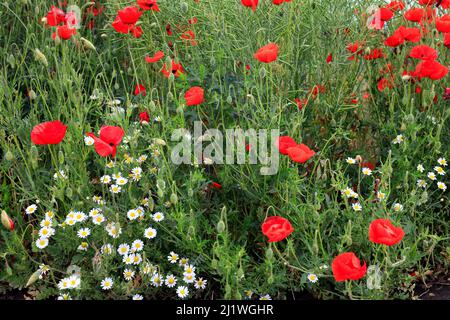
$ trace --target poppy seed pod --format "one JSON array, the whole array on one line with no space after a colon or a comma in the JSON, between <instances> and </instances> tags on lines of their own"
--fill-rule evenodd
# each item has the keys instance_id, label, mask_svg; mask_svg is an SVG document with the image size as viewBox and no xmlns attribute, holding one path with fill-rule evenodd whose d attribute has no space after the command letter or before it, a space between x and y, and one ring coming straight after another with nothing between
<instances>
[{"instance_id":1,"label":"poppy seed pod","mask_svg":"<svg viewBox=\"0 0 450 320\"><path fill-rule=\"evenodd\" d=\"M180 6L181 7L181 11L184 13L187 13L189 9L189 7L187 3L186 2L182 2Z\"/></svg>"},{"instance_id":2,"label":"poppy seed pod","mask_svg":"<svg viewBox=\"0 0 450 320\"><path fill-rule=\"evenodd\" d=\"M14 230L14 223L12 219L10 218L6 212L7 211L2 210L1 215L1 221L3 225L7 230L12 231Z\"/></svg>"}]
</instances>

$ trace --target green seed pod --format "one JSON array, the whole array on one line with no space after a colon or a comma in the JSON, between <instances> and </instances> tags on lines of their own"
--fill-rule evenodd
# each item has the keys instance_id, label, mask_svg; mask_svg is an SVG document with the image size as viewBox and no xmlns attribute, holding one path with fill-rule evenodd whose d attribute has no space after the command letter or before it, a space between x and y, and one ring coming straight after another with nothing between
<instances>
[{"instance_id":1,"label":"green seed pod","mask_svg":"<svg viewBox=\"0 0 450 320\"><path fill-rule=\"evenodd\" d=\"M227 103L230 104L234 101L233 100L231 96L229 95L226 100Z\"/></svg>"},{"instance_id":2,"label":"green seed pod","mask_svg":"<svg viewBox=\"0 0 450 320\"><path fill-rule=\"evenodd\" d=\"M237 272L237 280L240 281L243 277L244 279L245 272L244 274L244 270L240 267Z\"/></svg>"},{"instance_id":3,"label":"green seed pod","mask_svg":"<svg viewBox=\"0 0 450 320\"><path fill-rule=\"evenodd\" d=\"M163 190L165 190L166 186L166 185L165 181L161 179L157 179L157 187Z\"/></svg>"},{"instance_id":4,"label":"green seed pod","mask_svg":"<svg viewBox=\"0 0 450 320\"><path fill-rule=\"evenodd\" d=\"M260 71L259 69L259 75L261 78L265 78L267 73L266 69L264 67L261 67Z\"/></svg>"},{"instance_id":5,"label":"green seed pod","mask_svg":"<svg viewBox=\"0 0 450 320\"><path fill-rule=\"evenodd\" d=\"M157 192L157 194L159 198L163 198L164 196L164 191L158 187Z\"/></svg>"},{"instance_id":6,"label":"green seed pod","mask_svg":"<svg viewBox=\"0 0 450 320\"><path fill-rule=\"evenodd\" d=\"M218 233L220 233L224 232L225 228L225 224L221 219L216 226Z\"/></svg>"},{"instance_id":7,"label":"green seed pod","mask_svg":"<svg viewBox=\"0 0 450 320\"><path fill-rule=\"evenodd\" d=\"M150 111L155 111L156 109L156 105L154 101L152 101L149 103L149 107Z\"/></svg>"}]
</instances>

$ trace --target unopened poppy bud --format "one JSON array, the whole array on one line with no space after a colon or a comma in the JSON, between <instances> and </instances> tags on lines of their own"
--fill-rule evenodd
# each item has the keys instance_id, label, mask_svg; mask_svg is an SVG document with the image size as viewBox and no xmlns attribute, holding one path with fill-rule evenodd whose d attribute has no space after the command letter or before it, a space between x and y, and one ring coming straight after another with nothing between
<instances>
[{"instance_id":1,"label":"unopened poppy bud","mask_svg":"<svg viewBox=\"0 0 450 320\"><path fill-rule=\"evenodd\" d=\"M167 100L169 101L173 101L173 94L170 92L168 92L167 96ZM174 80L174 77L172 73L169 77L170 79L171 75Z\"/></svg>"},{"instance_id":2,"label":"unopened poppy bud","mask_svg":"<svg viewBox=\"0 0 450 320\"><path fill-rule=\"evenodd\" d=\"M96 51L96 47L93 44L93 43L86 39L82 37L79 39L83 42L84 48L91 50Z\"/></svg>"},{"instance_id":3,"label":"unopened poppy bud","mask_svg":"<svg viewBox=\"0 0 450 320\"><path fill-rule=\"evenodd\" d=\"M216 62L215 58L213 55L210 60L210 64L213 68L215 66Z\"/></svg>"},{"instance_id":4,"label":"unopened poppy bud","mask_svg":"<svg viewBox=\"0 0 450 320\"><path fill-rule=\"evenodd\" d=\"M225 223L221 220L220 220L217 225L216 228L218 232L219 233L220 233L224 232L225 228Z\"/></svg>"},{"instance_id":5,"label":"unopened poppy bud","mask_svg":"<svg viewBox=\"0 0 450 320\"><path fill-rule=\"evenodd\" d=\"M188 4L186 2L182 2L181 5L181 10L183 13L187 13L189 9Z\"/></svg>"},{"instance_id":6,"label":"unopened poppy bud","mask_svg":"<svg viewBox=\"0 0 450 320\"><path fill-rule=\"evenodd\" d=\"M73 194L73 191L69 186L66 190L66 195L68 198L72 198Z\"/></svg>"},{"instance_id":7,"label":"unopened poppy bud","mask_svg":"<svg viewBox=\"0 0 450 320\"><path fill-rule=\"evenodd\" d=\"M266 69L263 67L262 67L259 72L259 74L261 78L265 78L265 77L267 73Z\"/></svg>"},{"instance_id":8,"label":"unopened poppy bud","mask_svg":"<svg viewBox=\"0 0 450 320\"><path fill-rule=\"evenodd\" d=\"M48 61L46 57L40 50L36 48L34 51L34 55L36 60L43 64L43 65L47 67L48 65Z\"/></svg>"},{"instance_id":9,"label":"unopened poppy bud","mask_svg":"<svg viewBox=\"0 0 450 320\"><path fill-rule=\"evenodd\" d=\"M234 101L233 100L231 96L229 95L226 100L227 103L230 104Z\"/></svg>"},{"instance_id":10,"label":"unopened poppy bud","mask_svg":"<svg viewBox=\"0 0 450 320\"><path fill-rule=\"evenodd\" d=\"M6 212L7 211L2 210L1 215L1 221L3 225L7 230L12 231L14 230L14 223L12 219L10 218Z\"/></svg>"},{"instance_id":11,"label":"unopened poppy bud","mask_svg":"<svg viewBox=\"0 0 450 320\"><path fill-rule=\"evenodd\" d=\"M173 204L177 204L178 202L178 197L176 193L172 193L170 197L170 202Z\"/></svg>"},{"instance_id":12,"label":"unopened poppy bud","mask_svg":"<svg viewBox=\"0 0 450 320\"><path fill-rule=\"evenodd\" d=\"M166 146L166 144L165 140L157 138L156 137L153 141L156 145L165 146Z\"/></svg>"},{"instance_id":13,"label":"unopened poppy bud","mask_svg":"<svg viewBox=\"0 0 450 320\"><path fill-rule=\"evenodd\" d=\"M5 159L8 161L12 161L14 158L14 156L12 152L8 150L5 155Z\"/></svg>"},{"instance_id":14,"label":"unopened poppy bud","mask_svg":"<svg viewBox=\"0 0 450 320\"><path fill-rule=\"evenodd\" d=\"M361 163L362 161L362 157L359 155L358 154L355 158L358 163Z\"/></svg>"},{"instance_id":15,"label":"unopened poppy bud","mask_svg":"<svg viewBox=\"0 0 450 320\"><path fill-rule=\"evenodd\" d=\"M163 190L166 188L166 184L164 180L160 179L158 179L157 182L157 187Z\"/></svg>"},{"instance_id":16,"label":"unopened poppy bud","mask_svg":"<svg viewBox=\"0 0 450 320\"><path fill-rule=\"evenodd\" d=\"M65 160L64 153L60 150L58 154L59 162L61 164L63 164Z\"/></svg>"},{"instance_id":17,"label":"unopened poppy bud","mask_svg":"<svg viewBox=\"0 0 450 320\"><path fill-rule=\"evenodd\" d=\"M212 259L211 264L211 268L213 269L217 269L218 267L218 261L216 259Z\"/></svg>"},{"instance_id":18,"label":"unopened poppy bud","mask_svg":"<svg viewBox=\"0 0 450 320\"><path fill-rule=\"evenodd\" d=\"M31 88L28 92L28 97L30 100L34 100L38 97L37 96L36 92L32 89Z\"/></svg>"},{"instance_id":19,"label":"unopened poppy bud","mask_svg":"<svg viewBox=\"0 0 450 320\"><path fill-rule=\"evenodd\" d=\"M28 280L25 286L26 287L28 287L34 283L38 280L40 275L41 275L41 271L39 269L33 273Z\"/></svg>"}]
</instances>

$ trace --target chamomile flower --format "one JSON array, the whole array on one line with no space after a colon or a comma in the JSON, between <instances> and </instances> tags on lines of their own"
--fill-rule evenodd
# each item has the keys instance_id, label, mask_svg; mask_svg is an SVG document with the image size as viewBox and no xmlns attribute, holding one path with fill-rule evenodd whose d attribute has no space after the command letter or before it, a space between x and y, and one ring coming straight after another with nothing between
<instances>
[{"instance_id":1,"label":"chamomile flower","mask_svg":"<svg viewBox=\"0 0 450 320\"><path fill-rule=\"evenodd\" d=\"M158 287L162 286L163 282L164 282L162 278L162 276L161 276L157 273L155 273L151 278L151 283L153 286Z\"/></svg>"},{"instance_id":2,"label":"chamomile flower","mask_svg":"<svg viewBox=\"0 0 450 320\"><path fill-rule=\"evenodd\" d=\"M42 227L39 231L39 233L38 233L41 238L49 238L55 234L55 230L53 228L49 227Z\"/></svg>"},{"instance_id":3,"label":"chamomile flower","mask_svg":"<svg viewBox=\"0 0 450 320\"><path fill-rule=\"evenodd\" d=\"M138 218L139 218L139 214L138 213L135 209L132 209L127 212L127 216L129 220L134 220Z\"/></svg>"},{"instance_id":4,"label":"chamomile flower","mask_svg":"<svg viewBox=\"0 0 450 320\"><path fill-rule=\"evenodd\" d=\"M54 218L55 214L53 211L47 211L45 214L45 218L47 219L51 219L50 220Z\"/></svg>"},{"instance_id":5,"label":"chamomile flower","mask_svg":"<svg viewBox=\"0 0 450 320\"><path fill-rule=\"evenodd\" d=\"M195 279L194 286L197 289L204 289L206 288L207 280L206 280L201 277L196 280Z\"/></svg>"},{"instance_id":6,"label":"chamomile flower","mask_svg":"<svg viewBox=\"0 0 450 320\"><path fill-rule=\"evenodd\" d=\"M144 233L144 237L148 239L152 239L156 237L157 233L156 229L149 227L150 228L145 229Z\"/></svg>"},{"instance_id":7,"label":"chamomile flower","mask_svg":"<svg viewBox=\"0 0 450 320\"><path fill-rule=\"evenodd\" d=\"M136 208L136 212L138 213L139 217L143 217L145 212L144 208L140 206Z\"/></svg>"},{"instance_id":8,"label":"chamomile flower","mask_svg":"<svg viewBox=\"0 0 450 320\"><path fill-rule=\"evenodd\" d=\"M253 295L254 294L252 290L246 290L245 292L244 290L244 294L246 298L247 299L251 299Z\"/></svg>"},{"instance_id":9,"label":"chamomile flower","mask_svg":"<svg viewBox=\"0 0 450 320\"><path fill-rule=\"evenodd\" d=\"M161 212L156 212L156 213L152 215L152 217L155 222L159 222L163 221L165 217L163 213Z\"/></svg>"},{"instance_id":10,"label":"chamomile flower","mask_svg":"<svg viewBox=\"0 0 450 320\"><path fill-rule=\"evenodd\" d=\"M94 217L101 213L102 210L98 208L94 208L89 211L89 215L90 217Z\"/></svg>"},{"instance_id":11,"label":"chamomile flower","mask_svg":"<svg viewBox=\"0 0 450 320\"><path fill-rule=\"evenodd\" d=\"M96 225L100 225L104 222L105 222L106 219L105 218L102 214L99 214L93 217L92 218L92 222Z\"/></svg>"},{"instance_id":12,"label":"chamomile flower","mask_svg":"<svg viewBox=\"0 0 450 320\"><path fill-rule=\"evenodd\" d=\"M427 175L428 178L434 181L434 180L438 179L437 178L434 172L429 172Z\"/></svg>"},{"instance_id":13,"label":"chamomile flower","mask_svg":"<svg viewBox=\"0 0 450 320\"><path fill-rule=\"evenodd\" d=\"M144 244L142 240L138 239L134 240L131 246L131 251L134 252L138 252L143 250Z\"/></svg>"},{"instance_id":14,"label":"chamomile flower","mask_svg":"<svg viewBox=\"0 0 450 320\"><path fill-rule=\"evenodd\" d=\"M167 257L168 261L173 264L174 264L178 261L179 257L178 254L174 253L172 250Z\"/></svg>"},{"instance_id":15,"label":"chamomile flower","mask_svg":"<svg viewBox=\"0 0 450 320\"><path fill-rule=\"evenodd\" d=\"M129 245L124 243L125 244L121 244L118 246L117 253L118 251L119 255L122 255L123 256L128 254L130 250L130 249Z\"/></svg>"},{"instance_id":16,"label":"chamomile flower","mask_svg":"<svg viewBox=\"0 0 450 320\"><path fill-rule=\"evenodd\" d=\"M307 275L307 279L312 283L316 283L318 280L318 278L316 274L313 274L311 273Z\"/></svg>"},{"instance_id":17,"label":"chamomile flower","mask_svg":"<svg viewBox=\"0 0 450 320\"><path fill-rule=\"evenodd\" d=\"M118 180L118 179L122 178L122 176L121 172L117 172L119 173L114 173L112 176L112 177L114 180Z\"/></svg>"},{"instance_id":18,"label":"chamomile flower","mask_svg":"<svg viewBox=\"0 0 450 320\"><path fill-rule=\"evenodd\" d=\"M182 299L186 298L189 294L189 291L187 287L185 286L179 286L176 291L177 295Z\"/></svg>"},{"instance_id":19,"label":"chamomile flower","mask_svg":"<svg viewBox=\"0 0 450 320\"><path fill-rule=\"evenodd\" d=\"M420 165L417 165L417 171L420 171L418 172L423 173L425 169L423 165L422 164L418 164Z\"/></svg>"},{"instance_id":20,"label":"chamomile flower","mask_svg":"<svg viewBox=\"0 0 450 320\"><path fill-rule=\"evenodd\" d=\"M386 194L380 191L378 191L377 194L377 198L380 200L384 200L386 198Z\"/></svg>"},{"instance_id":21,"label":"chamomile flower","mask_svg":"<svg viewBox=\"0 0 450 320\"><path fill-rule=\"evenodd\" d=\"M177 281L176 277L174 275L170 274L171 275L167 275L165 281L165 285L170 288L174 287L176 285Z\"/></svg>"},{"instance_id":22,"label":"chamomile flower","mask_svg":"<svg viewBox=\"0 0 450 320\"><path fill-rule=\"evenodd\" d=\"M37 205L35 204L33 204L29 206L25 209L25 213L28 215L33 214L37 209Z\"/></svg>"},{"instance_id":23,"label":"chamomile flower","mask_svg":"<svg viewBox=\"0 0 450 320\"><path fill-rule=\"evenodd\" d=\"M120 178L116 179L116 184L120 186L126 185L128 183L128 179L127 179L123 177L118 177Z\"/></svg>"},{"instance_id":24,"label":"chamomile flower","mask_svg":"<svg viewBox=\"0 0 450 320\"><path fill-rule=\"evenodd\" d=\"M114 283L112 279L113 278L108 277L106 278L104 278L101 282L100 287L101 285L102 290L108 290L112 289Z\"/></svg>"},{"instance_id":25,"label":"chamomile flower","mask_svg":"<svg viewBox=\"0 0 450 320\"><path fill-rule=\"evenodd\" d=\"M110 244L106 244L101 247L101 253L103 254L105 254L109 255L113 253L114 249L112 245Z\"/></svg>"},{"instance_id":26,"label":"chamomile flower","mask_svg":"<svg viewBox=\"0 0 450 320\"><path fill-rule=\"evenodd\" d=\"M69 287L67 288L72 289L76 289L80 287L81 281L80 277L77 275L73 275L68 278Z\"/></svg>"},{"instance_id":27,"label":"chamomile flower","mask_svg":"<svg viewBox=\"0 0 450 320\"><path fill-rule=\"evenodd\" d=\"M320 268L318 269L323 270L327 270L329 268L328 265L324 264L318 267Z\"/></svg>"},{"instance_id":28,"label":"chamomile flower","mask_svg":"<svg viewBox=\"0 0 450 320\"><path fill-rule=\"evenodd\" d=\"M114 184L110 186L110 192L114 194L117 194L121 192L121 187L115 184Z\"/></svg>"},{"instance_id":29,"label":"chamomile flower","mask_svg":"<svg viewBox=\"0 0 450 320\"><path fill-rule=\"evenodd\" d=\"M58 282L57 286L59 290L65 290L69 289L69 280L68 278L64 278L62 279Z\"/></svg>"},{"instance_id":30,"label":"chamomile flower","mask_svg":"<svg viewBox=\"0 0 450 320\"><path fill-rule=\"evenodd\" d=\"M184 266L188 264L189 260L188 258L180 258L179 263L179 265L184 267Z\"/></svg>"},{"instance_id":31,"label":"chamomile flower","mask_svg":"<svg viewBox=\"0 0 450 320\"><path fill-rule=\"evenodd\" d=\"M121 235L122 231L122 230L117 224L113 223L110 223L106 225L105 229L110 236L115 239L116 238L117 238Z\"/></svg>"},{"instance_id":32,"label":"chamomile flower","mask_svg":"<svg viewBox=\"0 0 450 320\"><path fill-rule=\"evenodd\" d=\"M48 238L40 238L36 240L36 244L35 242L37 248L42 249L43 249L48 246L49 242Z\"/></svg>"},{"instance_id":33,"label":"chamomile flower","mask_svg":"<svg viewBox=\"0 0 450 320\"><path fill-rule=\"evenodd\" d=\"M47 228L52 226L53 222L52 219L46 218L40 222L40 226L43 227L47 227Z\"/></svg>"},{"instance_id":34,"label":"chamomile flower","mask_svg":"<svg viewBox=\"0 0 450 320\"><path fill-rule=\"evenodd\" d=\"M438 182L437 185L440 190L445 191L446 191L447 187L445 183L441 182Z\"/></svg>"},{"instance_id":35,"label":"chamomile flower","mask_svg":"<svg viewBox=\"0 0 450 320\"><path fill-rule=\"evenodd\" d=\"M80 211L76 211L78 212L74 212L74 218L76 222L84 222L87 218L87 217L85 213Z\"/></svg>"},{"instance_id":36,"label":"chamomile flower","mask_svg":"<svg viewBox=\"0 0 450 320\"><path fill-rule=\"evenodd\" d=\"M50 272L50 267L44 264L41 264L39 267L39 279L42 279L48 272L49 270Z\"/></svg>"},{"instance_id":37,"label":"chamomile flower","mask_svg":"<svg viewBox=\"0 0 450 320\"><path fill-rule=\"evenodd\" d=\"M141 205L148 207L149 205L149 199L147 198L145 198L141 200Z\"/></svg>"},{"instance_id":38,"label":"chamomile flower","mask_svg":"<svg viewBox=\"0 0 450 320\"><path fill-rule=\"evenodd\" d=\"M189 284L194 282L195 280L195 275L196 277L195 273L190 273L184 272L183 275L183 280L184 282Z\"/></svg>"},{"instance_id":39,"label":"chamomile flower","mask_svg":"<svg viewBox=\"0 0 450 320\"><path fill-rule=\"evenodd\" d=\"M364 167L363 166L362 171L363 175L368 176L372 175L372 170L370 168Z\"/></svg>"},{"instance_id":40,"label":"chamomile flower","mask_svg":"<svg viewBox=\"0 0 450 320\"><path fill-rule=\"evenodd\" d=\"M93 202L94 202L101 205L101 204L105 203L104 202L102 198L102 196L97 196L95 194L92 198Z\"/></svg>"},{"instance_id":41,"label":"chamomile flower","mask_svg":"<svg viewBox=\"0 0 450 320\"><path fill-rule=\"evenodd\" d=\"M143 300L143 296L139 294L136 294L132 296L132 300Z\"/></svg>"},{"instance_id":42,"label":"chamomile flower","mask_svg":"<svg viewBox=\"0 0 450 320\"><path fill-rule=\"evenodd\" d=\"M132 175L141 175L142 173L142 168L140 167L136 167L131 170Z\"/></svg>"},{"instance_id":43,"label":"chamomile flower","mask_svg":"<svg viewBox=\"0 0 450 320\"><path fill-rule=\"evenodd\" d=\"M352 205L353 210L356 211L362 211L362 207L360 203L358 202L354 203Z\"/></svg>"},{"instance_id":44,"label":"chamomile flower","mask_svg":"<svg viewBox=\"0 0 450 320\"><path fill-rule=\"evenodd\" d=\"M346 162L349 164L355 164L357 163L356 159L349 157L346 159Z\"/></svg>"},{"instance_id":45,"label":"chamomile flower","mask_svg":"<svg viewBox=\"0 0 450 320\"><path fill-rule=\"evenodd\" d=\"M184 268L184 272L189 273L194 273L196 269L196 267L192 265L185 265Z\"/></svg>"},{"instance_id":46,"label":"chamomile flower","mask_svg":"<svg viewBox=\"0 0 450 320\"><path fill-rule=\"evenodd\" d=\"M446 174L445 170L441 167L439 166L435 166L434 169L439 175L444 175Z\"/></svg>"},{"instance_id":47,"label":"chamomile flower","mask_svg":"<svg viewBox=\"0 0 450 320\"><path fill-rule=\"evenodd\" d=\"M396 212L402 211L403 209L403 205L399 203L395 203L393 206L393 210Z\"/></svg>"},{"instance_id":48,"label":"chamomile flower","mask_svg":"<svg viewBox=\"0 0 450 320\"><path fill-rule=\"evenodd\" d=\"M132 260L134 265L138 265L142 262L142 258L141 254L137 253L136 254L132 254Z\"/></svg>"},{"instance_id":49,"label":"chamomile flower","mask_svg":"<svg viewBox=\"0 0 450 320\"><path fill-rule=\"evenodd\" d=\"M397 135L395 139L393 140L393 144L400 144L405 141L405 139L403 135Z\"/></svg>"},{"instance_id":50,"label":"chamomile flower","mask_svg":"<svg viewBox=\"0 0 450 320\"><path fill-rule=\"evenodd\" d=\"M77 249L81 251L87 251L87 250L89 246L90 245L86 242L82 242L78 247Z\"/></svg>"},{"instance_id":51,"label":"chamomile flower","mask_svg":"<svg viewBox=\"0 0 450 320\"><path fill-rule=\"evenodd\" d=\"M127 281L131 281L134 277L135 273L136 272L130 269L125 269L123 273L124 279Z\"/></svg>"},{"instance_id":52,"label":"chamomile flower","mask_svg":"<svg viewBox=\"0 0 450 320\"><path fill-rule=\"evenodd\" d=\"M110 176L109 175L105 175L100 178L100 182L103 184L109 184L112 180Z\"/></svg>"},{"instance_id":53,"label":"chamomile flower","mask_svg":"<svg viewBox=\"0 0 450 320\"><path fill-rule=\"evenodd\" d=\"M106 167L111 169L111 168L115 167L115 165L114 161L109 161L106 165Z\"/></svg>"},{"instance_id":54,"label":"chamomile flower","mask_svg":"<svg viewBox=\"0 0 450 320\"><path fill-rule=\"evenodd\" d=\"M83 238L83 239L88 237L91 233L90 229L88 228L83 228L78 230L77 234L79 238Z\"/></svg>"},{"instance_id":55,"label":"chamomile flower","mask_svg":"<svg viewBox=\"0 0 450 320\"><path fill-rule=\"evenodd\" d=\"M89 136L85 136L84 139L84 141L85 145L90 146L92 146L95 142L93 138Z\"/></svg>"},{"instance_id":56,"label":"chamomile flower","mask_svg":"<svg viewBox=\"0 0 450 320\"><path fill-rule=\"evenodd\" d=\"M146 161L148 157L148 156L144 154L144 155L139 156L137 160L138 163L142 163Z\"/></svg>"},{"instance_id":57,"label":"chamomile flower","mask_svg":"<svg viewBox=\"0 0 450 320\"><path fill-rule=\"evenodd\" d=\"M417 186L423 188L425 188L427 186L427 182L425 180L421 179L420 179L418 180L417 181Z\"/></svg>"},{"instance_id":58,"label":"chamomile flower","mask_svg":"<svg viewBox=\"0 0 450 320\"><path fill-rule=\"evenodd\" d=\"M440 165L446 167L448 164L445 158L439 158L437 161Z\"/></svg>"},{"instance_id":59,"label":"chamomile flower","mask_svg":"<svg viewBox=\"0 0 450 320\"><path fill-rule=\"evenodd\" d=\"M63 294L62 294L59 296L58 296L57 300L72 300L71 296L69 294L65 293Z\"/></svg>"},{"instance_id":60,"label":"chamomile flower","mask_svg":"<svg viewBox=\"0 0 450 320\"><path fill-rule=\"evenodd\" d=\"M261 300L272 300L272 299L269 294L267 294L262 296L258 299Z\"/></svg>"},{"instance_id":61,"label":"chamomile flower","mask_svg":"<svg viewBox=\"0 0 450 320\"><path fill-rule=\"evenodd\" d=\"M133 264L134 254L125 254L127 255L123 255L123 259L122 262L127 265L129 265Z\"/></svg>"}]
</instances>

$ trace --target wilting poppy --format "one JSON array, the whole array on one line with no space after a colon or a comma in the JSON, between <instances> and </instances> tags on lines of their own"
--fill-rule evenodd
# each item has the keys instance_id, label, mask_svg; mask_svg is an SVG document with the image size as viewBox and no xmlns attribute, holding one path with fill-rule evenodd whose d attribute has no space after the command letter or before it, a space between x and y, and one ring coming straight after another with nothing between
<instances>
[{"instance_id":1,"label":"wilting poppy","mask_svg":"<svg viewBox=\"0 0 450 320\"><path fill-rule=\"evenodd\" d=\"M141 84L137 84L134 91L134 95L136 95L143 94L141 95L146 96L147 92L146 94L146 87Z\"/></svg>"},{"instance_id":2,"label":"wilting poppy","mask_svg":"<svg viewBox=\"0 0 450 320\"><path fill-rule=\"evenodd\" d=\"M35 126L31 132L31 139L34 144L39 145L58 144L64 139L66 132L68 126L57 120L55 121L45 122Z\"/></svg>"},{"instance_id":3,"label":"wilting poppy","mask_svg":"<svg viewBox=\"0 0 450 320\"><path fill-rule=\"evenodd\" d=\"M290 222L286 219L282 217L276 216L272 216L267 218L264 222L261 227L263 234L268 237L268 242L278 242L283 240L289 236L294 230Z\"/></svg>"},{"instance_id":4,"label":"wilting poppy","mask_svg":"<svg viewBox=\"0 0 450 320\"><path fill-rule=\"evenodd\" d=\"M275 144L281 154L286 155L288 154L288 151L287 151L289 148L297 146L297 144L295 140L289 136L281 136L276 140Z\"/></svg>"},{"instance_id":5,"label":"wilting poppy","mask_svg":"<svg viewBox=\"0 0 450 320\"><path fill-rule=\"evenodd\" d=\"M360 260L357 257L353 252L347 252L339 255L335 257L332 263L332 269L333 275L336 281L340 282L348 280L357 280L365 276L367 270L366 263L361 266Z\"/></svg>"},{"instance_id":6,"label":"wilting poppy","mask_svg":"<svg viewBox=\"0 0 450 320\"><path fill-rule=\"evenodd\" d=\"M164 57L164 53L161 51L159 51L155 53L153 57L145 57L145 61L148 63L152 63L156 62L160 60Z\"/></svg>"},{"instance_id":7,"label":"wilting poppy","mask_svg":"<svg viewBox=\"0 0 450 320\"><path fill-rule=\"evenodd\" d=\"M372 221L369 227L369 240L375 243L379 244L383 244L391 246L400 242L403 238L405 234L401 227L395 227L390 220L386 219L377 219Z\"/></svg>"},{"instance_id":8,"label":"wilting poppy","mask_svg":"<svg viewBox=\"0 0 450 320\"><path fill-rule=\"evenodd\" d=\"M203 103L204 99L204 91L201 87L195 86L186 91L185 95L186 105L189 106L199 105L199 104Z\"/></svg>"},{"instance_id":9,"label":"wilting poppy","mask_svg":"<svg viewBox=\"0 0 450 320\"><path fill-rule=\"evenodd\" d=\"M160 10L157 3L157 0L137 0L137 3L140 8L144 10L150 10L154 11L159 12Z\"/></svg>"},{"instance_id":10,"label":"wilting poppy","mask_svg":"<svg viewBox=\"0 0 450 320\"><path fill-rule=\"evenodd\" d=\"M177 63L173 60L172 59L171 66L171 70L169 70L167 65L166 62L163 66L161 71L165 77L169 77L170 73L174 74L175 77L179 77L184 71L181 63Z\"/></svg>"},{"instance_id":11,"label":"wilting poppy","mask_svg":"<svg viewBox=\"0 0 450 320\"><path fill-rule=\"evenodd\" d=\"M105 157L109 156L116 157L117 147L120 143L124 135L124 132L122 128L117 126L103 126L100 131L99 139L92 133L87 133L87 135L94 139L94 146L96 151L100 156Z\"/></svg>"},{"instance_id":12,"label":"wilting poppy","mask_svg":"<svg viewBox=\"0 0 450 320\"><path fill-rule=\"evenodd\" d=\"M249 7L251 7L253 11L255 11L258 4L259 0L241 0L241 2L244 6Z\"/></svg>"},{"instance_id":13,"label":"wilting poppy","mask_svg":"<svg viewBox=\"0 0 450 320\"><path fill-rule=\"evenodd\" d=\"M304 144L300 144L293 147L288 148L287 150L287 154L292 161L299 163L304 163L314 156L315 152L313 151L308 147Z\"/></svg>"},{"instance_id":14,"label":"wilting poppy","mask_svg":"<svg viewBox=\"0 0 450 320\"><path fill-rule=\"evenodd\" d=\"M276 59L277 61L279 48L277 44L273 43L269 43L268 45L262 47L254 54L254 58L255 58L261 62L265 63L269 63L275 61Z\"/></svg>"}]
</instances>

